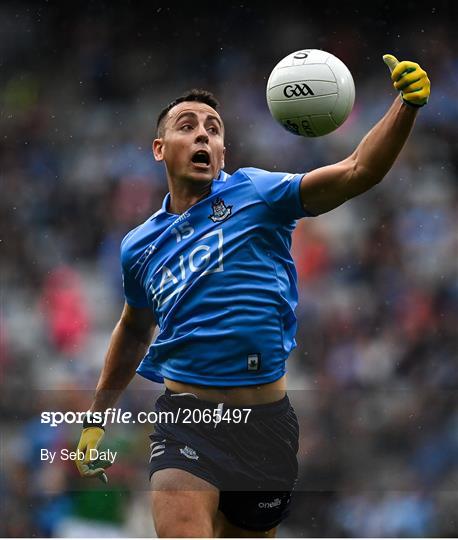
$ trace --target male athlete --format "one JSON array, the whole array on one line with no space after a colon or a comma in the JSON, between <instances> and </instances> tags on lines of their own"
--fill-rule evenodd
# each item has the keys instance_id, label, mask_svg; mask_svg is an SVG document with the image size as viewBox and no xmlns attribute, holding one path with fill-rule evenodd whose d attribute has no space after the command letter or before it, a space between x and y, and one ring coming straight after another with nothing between
<instances>
[{"instance_id":1,"label":"male athlete","mask_svg":"<svg viewBox=\"0 0 458 540\"><path fill-rule=\"evenodd\" d=\"M151 380L164 382L167 391L156 402L156 410L174 412L176 422L158 422L151 438L151 465L152 513L159 537L274 537L278 525L287 514L297 473L298 423L286 393L285 361L295 344L297 291L295 268L289 250L296 219L325 213L378 184L390 169L410 133L418 110L429 100L430 82L418 64L384 55L395 87L401 94L349 157L335 164L303 174L274 173L254 168L243 168L230 175L224 172L224 126L214 97L208 92L195 90L173 101L160 113L153 148L155 160L165 162L169 190L160 209L123 239L121 253L126 303L120 319L114 330L90 412L99 412L113 406L136 372ZM105 428L87 413L78 449L87 454L76 464L82 476L107 479L104 468L90 463L89 449L99 446ZM177 419L178 409L194 421L189 424ZM156 341L150 346L154 325L160 327Z\"/></svg>"}]
</instances>

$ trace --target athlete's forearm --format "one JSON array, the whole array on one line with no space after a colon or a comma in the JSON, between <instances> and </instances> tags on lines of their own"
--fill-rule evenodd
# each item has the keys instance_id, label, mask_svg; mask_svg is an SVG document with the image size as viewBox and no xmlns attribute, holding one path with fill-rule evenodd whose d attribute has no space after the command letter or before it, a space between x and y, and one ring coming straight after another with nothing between
<instances>
[{"instance_id":1,"label":"athlete's forearm","mask_svg":"<svg viewBox=\"0 0 458 540\"><path fill-rule=\"evenodd\" d=\"M103 411L114 405L121 394L135 375L136 368L144 355L151 341L151 336L149 333L144 335L139 335L132 331L121 319L116 326L113 332L105 359L104 365L97 386L93 403L91 407L91 411Z\"/></svg>"},{"instance_id":2,"label":"athlete's forearm","mask_svg":"<svg viewBox=\"0 0 458 540\"><path fill-rule=\"evenodd\" d=\"M418 109L404 103L398 97L386 114L369 132L363 139L352 154L341 162L314 170L304 176L301 185L301 199L305 209L317 214L326 212L363 193L381 181L391 167L404 145L413 126Z\"/></svg>"},{"instance_id":3,"label":"athlete's forearm","mask_svg":"<svg viewBox=\"0 0 458 540\"><path fill-rule=\"evenodd\" d=\"M353 173L348 186L351 196L364 192L382 180L393 164L404 145L412 129L418 109L404 103L397 97L389 110L362 140L351 157L353 161Z\"/></svg>"}]
</instances>

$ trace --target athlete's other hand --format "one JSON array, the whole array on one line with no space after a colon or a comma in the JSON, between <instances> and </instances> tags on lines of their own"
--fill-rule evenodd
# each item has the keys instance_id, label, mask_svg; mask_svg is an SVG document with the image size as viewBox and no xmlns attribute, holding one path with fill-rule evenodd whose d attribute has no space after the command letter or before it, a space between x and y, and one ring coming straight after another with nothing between
<instances>
[{"instance_id":1,"label":"athlete's other hand","mask_svg":"<svg viewBox=\"0 0 458 540\"><path fill-rule=\"evenodd\" d=\"M100 427L88 427L83 429L77 448L77 456L75 460L75 463L81 476L85 478L91 478L98 477L104 484L108 483L108 478L104 470L113 464L109 461L105 461L97 460L91 461L91 449L97 449L104 435L104 429ZM84 455L83 459L79 458Z\"/></svg>"},{"instance_id":2,"label":"athlete's other hand","mask_svg":"<svg viewBox=\"0 0 458 540\"><path fill-rule=\"evenodd\" d=\"M426 104L430 95L430 82L426 72L417 63L410 61L403 61L399 62L396 57L390 54L385 54L382 58L390 70L394 88L401 92L401 96L404 102L415 107L420 107Z\"/></svg>"}]
</instances>

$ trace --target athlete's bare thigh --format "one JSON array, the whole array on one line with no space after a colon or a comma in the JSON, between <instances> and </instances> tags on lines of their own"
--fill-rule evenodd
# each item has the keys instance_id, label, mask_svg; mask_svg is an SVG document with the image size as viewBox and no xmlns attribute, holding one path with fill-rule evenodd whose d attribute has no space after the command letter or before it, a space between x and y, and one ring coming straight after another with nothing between
<instances>
[{"instance_id":1,"label":"athlete's bare thigh","mask_svg":"<svg viewBox=\"0 0 458 540\"><path fill-rule=\"evenodd\" d=\"M216 487L184 470L170 468L157 471L152 475L151 485L152 489L152 511L157 535L162 538L173 537L214 537L214 527L219 499L219 492Z\"/></svg>"},{"instance_id":2,"label":"athlete's bare thigh","mask_svg":"<svg viewBox=\"0 0 458 540\"><path fill-rule=\"evenodd\" d=\"M276 534L276 528L265 531L253 531L238 527L229 522L221 511L218 511L219 492L213 485L183 470L177 469L165 469L154 472L151 482L152 490L152 511L157 535L161 538L178 537L205 537L232 538L236 537L245 538L273 538Z\"/></svg>"}]
</instances>

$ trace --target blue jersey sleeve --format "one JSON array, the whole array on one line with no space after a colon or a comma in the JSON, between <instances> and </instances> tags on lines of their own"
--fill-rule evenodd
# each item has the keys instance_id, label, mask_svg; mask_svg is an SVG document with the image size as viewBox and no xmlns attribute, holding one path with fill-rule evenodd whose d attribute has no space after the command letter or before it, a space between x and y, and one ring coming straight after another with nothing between
<instances>
[{"instance_id":1,"label":"blue jersey sleeve","mask_svg":"<svg viewBox=\"0 0 458 540\"><path fill-rule=\"evenodd\" d=\"M122 274L124 293L126 301L130 306L139 308L148 307L148 302L145 290L144 289L136 278L132 269L131 251L129 248L128 240L131 233L129 233L123 240L121 243L121 260Z\"/></svg>"},{"instance_id":2,"label":"blue jersey sleeve","mask_svg":"<svg viewBox=\"0 0 458 540\"><path fill-rule=\"evenodd\" d=\"M310 217L314 215L303 208L300 195L300 184L303 174L290 174L282 172L271 172L259 169L251 168L247 168L242 171L251 181L259 195L272 210L287 220L294 220L305 217Z\"/></svg>"}]
</instances>

